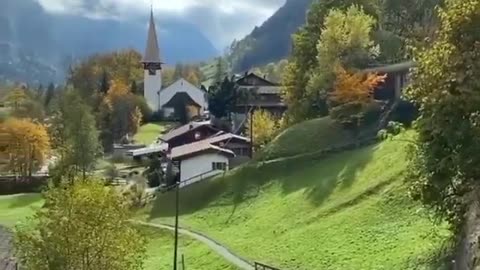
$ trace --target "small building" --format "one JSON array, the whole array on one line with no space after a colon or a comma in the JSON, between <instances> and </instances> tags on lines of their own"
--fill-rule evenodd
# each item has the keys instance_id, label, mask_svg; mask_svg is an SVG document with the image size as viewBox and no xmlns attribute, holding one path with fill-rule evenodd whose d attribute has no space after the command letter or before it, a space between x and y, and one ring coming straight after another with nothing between
<instances>
[{"instance_id":1,"label":"small building","mask_svg":"<svg viewBox=\"0 0 480 270\"><path fill-rule=\"evenodd\" d=\"M179 164L180 176L180 180L189 184L203 180L211 177L235 167L249 160L250 150L250 139L230 133L221 133L217 135L197 142L176 147L171 149L170 158Z\"/></svg>"},{"instance_id":2,"label":"small building","mask_svg":"<svg viewBox=\"0 0 480 270\"><path fill-rule=\"evenodd\" d=\"M236 81L238 87L237 102L235 106L235 113L233 118L234 124L234 128L237 129L241 128L241 124L244 123L248 113L251 109L253 110L260 109L268 111L276 116L281 117L287 108L286 104L283 102L281 94L281 87L279 84L272 82L253 73L246 73L245 75Z\"/></svg>"},{"instance_id":3,"label":"small building","mask_svg":"<svg viewBox=\"0 0 480 270\"><path fill-rule=\"evenodd\" d=\"M180 187L186 186L203 180L225 172L229 170L229 159L234 157L235 155L232 151L204 142L177 147L172 149L170 157L173 161L178 162L180 171Z\"/></svg>"}]
</instances>

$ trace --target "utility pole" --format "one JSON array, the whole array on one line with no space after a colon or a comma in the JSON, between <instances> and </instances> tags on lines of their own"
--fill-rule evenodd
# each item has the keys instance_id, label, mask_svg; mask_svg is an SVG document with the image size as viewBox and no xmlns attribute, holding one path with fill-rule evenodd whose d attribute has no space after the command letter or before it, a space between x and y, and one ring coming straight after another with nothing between
<instances>
[{"instance_id":1,"label":"utility pole","mask_svg":"<svg viewBox=\"0 0 480 270\"><path fill-rule=\"evenodd\" d=\"M176 207L175 216L175 221L174 250L174 259L173 270L177 270L177 264L178 244L178 237L179 217L179 203L180 191L179 193L180 187L180 176L176 182L176 196L175 209ZM169 161L172 167L173 166L172 162L170 159Z\"/></svg>"},{"instance_id":2,"label":"utility pole","mask_svg":"<svg viewBox=\"0 0 480 270\"><path fill-rule=\"evenodd\" d=\"M251 150L250 154L250 158L253 158L253 154L254 150L253 145L253 135L254 129L253 131L254 112L253 108L254 107L250 108L250 140L250 150Z\"/></svg>"}]
</instances>

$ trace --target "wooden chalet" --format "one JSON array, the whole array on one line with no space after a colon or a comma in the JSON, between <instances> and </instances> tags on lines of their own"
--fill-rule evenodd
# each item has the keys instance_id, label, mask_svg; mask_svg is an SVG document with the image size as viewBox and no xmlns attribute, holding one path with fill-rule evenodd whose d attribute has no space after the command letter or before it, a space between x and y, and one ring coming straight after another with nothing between
<instances>
[{"instance_id":1,"label":"wooden chalet","mask_svg":"<svg viewBox=\"0 0 480 270\"><path fill-rule=\"evenodd\" d=\"M281 86L278 84L270 81L253 73L246 73L245 75L236 81L238 88L238 92L240 97L235 107L237 113L244 113L251 108L258 109L263 109L269 111L275 115L280 115L284 113L287 108L286 104L282 101L281 92Z\"/></svg>"},{"instance_id":2,"label":"wooden chalet","mask_svg":"<svg viewBox=\"0 0 480 270\"><path fill-rule=\"evenodd\" d=\"M204 121L200 122L191 122L187 124L174 129L169 132L161 137L160 140L165 143L168 143L168 148L171 149L179 146L196 142L201 141L205 139L213 136L217 134L221 131L212 125L210 121Z\"/></svg>"}]
</instances>

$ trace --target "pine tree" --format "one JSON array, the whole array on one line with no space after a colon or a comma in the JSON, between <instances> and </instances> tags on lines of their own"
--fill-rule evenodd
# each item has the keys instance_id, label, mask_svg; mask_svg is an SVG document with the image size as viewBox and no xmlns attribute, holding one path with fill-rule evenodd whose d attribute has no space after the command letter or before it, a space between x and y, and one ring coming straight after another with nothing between
<instances>
[{"instance_id":1,"label":"pine tree","mask_svg":"<svg viewBox=\"0 0 480 270\"><path fill-rule=\"evenodd\" d=\"M110 77L107 71L105 70L103 70L103 72L101 76L100 86L99 90L102 95L108 94L107 93L110 87Z\"/></svg>"},{"instance_id":2,"label":"pine tree","mask_svg":"<svg viewBox=\"0 0 480 270\"><path fill-rule=\"evenodd\" d=\"M53 83L50 83L47 89L47 91L45 95L45 99L44 102L45 108L48 108L55 94L55 87Z\"/></svg>"}]
</instances>

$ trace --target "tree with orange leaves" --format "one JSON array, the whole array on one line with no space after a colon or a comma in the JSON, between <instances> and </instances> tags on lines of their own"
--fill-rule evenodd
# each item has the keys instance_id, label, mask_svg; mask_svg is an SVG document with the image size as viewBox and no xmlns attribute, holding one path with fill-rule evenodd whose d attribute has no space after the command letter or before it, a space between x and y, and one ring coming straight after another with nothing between
<instances>
[{"instance_id":1,"label":"tree with orange leaves","mask_svg":"<svg viewBox=\"0 0 480 270\"><path fill-rule=\"evenodd\" d=\"M374 100L374 90L385 81L386 75L379 75L375 73L349 72L338 64L335 69L335 80L333 90L329 95L330 107L330 115L333 119L350 128L356 132L365 121L366 115L375 111L379 112L378 107Z\"/></svg>"},{"instance_id":2,"label":"tree with orange leaves","mask_svg":"<svg viewBox=\"0 0 480 270\"><path fill-rule=\"evenodd\" d=\"M34 170L36 169L44 163L50 151L50 142L46 127L44 125L33 122L28 119L22 119L10 118L0 125L0 133L2 137L0 141L0 147L2 156L8 156L8 170L23 177L31 176Z\"/></svg>"},{"instance_id":3,"label":"tree with orange leaves","mask_svg":"<svg viewBox=\"0 0 480 270\"><path fill-rule=\"evenodd\" d=\"M352 102L369 103L373 101L374 90L385 81L386 75L379 75L375 73L360 73L362 72L350 73L338 64L335 70L336 79L334 85L334 89L329 98L336 103L343 104Z\"/></svg>"}]
</instances>

